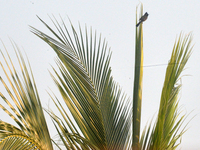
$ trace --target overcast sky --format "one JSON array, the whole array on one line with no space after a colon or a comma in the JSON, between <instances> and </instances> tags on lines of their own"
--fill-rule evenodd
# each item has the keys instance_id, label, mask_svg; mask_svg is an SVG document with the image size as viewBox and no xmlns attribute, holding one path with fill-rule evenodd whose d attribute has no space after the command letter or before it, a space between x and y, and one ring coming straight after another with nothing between
<instances>
[{"instance_id":1,"label":"overcast sky","mask_svg":"<svg viewBox=\"0 0 200 150\"><path fill-rule=\"evenodd\" d=\"M49 33L36 16L37 15L49 24L53 26L48 15L54 15L59 21L59 14L67 24L69 24L68 17L69 17L74 26L78 28L78 21L83 28L85 25L90 26L104 37L105 37L113 53L111 63L112 71L114 78L121 86L128 96L132 97L133 76L135 32L136 7L141 1L121 0L72 0L5 0L0 2L0 39L2 40L12 56L15 59L9 37L15 41L21 50L25 51L30 61L33 72L42 102L43 106L47 108L47 105L52 105L46 90L51 89L56 92L57 90L47 70L51 69L50 64L54 66L55 64L54 60L56 56L50 47L29 31L29 25L37 28L45 32ZM183 136L181 145L178 149L186 150L190 149L195 150L200 149L200 96L200 6L200 1L196 0L185 1L181 0L161 0L157 0L151 1L143 0L144 12L149 12L149 19L143 24L144 42L144 65L143 90L142 115L142 128L153 116L158 110L161 92L165 75L166 65L170 57L175 40L181 31L186 34L192 31L193 35L193 44L195 44L192 55L183 74L182 82L183 86L180 95L180 105L185 113L193 111L188 118L192 118L192 116L197 115L190 123L188 131ZM5 113L0 119L10 121ZM1 43L0 48L4 49ZM52 125L50 128L54 130ZM0 70L1 75L3 70ZM2 109L0 112L2 115Z\"/></svg>"}]
</instances>

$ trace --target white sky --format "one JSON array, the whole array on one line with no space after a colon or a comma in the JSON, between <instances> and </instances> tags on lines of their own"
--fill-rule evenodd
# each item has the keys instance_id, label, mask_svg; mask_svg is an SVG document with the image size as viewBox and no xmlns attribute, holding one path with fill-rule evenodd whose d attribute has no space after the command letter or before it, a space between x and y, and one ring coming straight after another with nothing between
<instances>
[{"instance_id":1,"label":"white sky","mask_svg":"<svg viewBox=\"0 0 200 150\"><path fill-rule=\"evenodd\" d=\"M59 13L68 25L68 17L70 18L75 27L78 27L78 20L83 28L86 23L88 27L92 26L98 33L102 33L102 37L105 37L113 53L111 63L114 78L122 87L128 96L132 97L134 54L135 17L136 7L140 1L122 0L87 0L83 1L77 0L56 0L9 0L3 1L0 2L0 36L12 56L13 51L8 37L12 38L22 50L26 52L30 61L43 105L46 109L50 98L46 92L49 88L56 92L57 90L47 70L51 68L50 64L54 65L54 59L56 55L50 47L29 31L28 24L45 32L48 31L35 15L37 15L49 24L52 25L48 15L54 15L59 21ZM144 12L149 12L149 19L143 24L144 40L144 66L166 64L170 57L175 39L181 31L188 34L191 30L194 36L193 41L194 45L193 53L187 65L187 69L183 73L183 75L191 75L182 77L183 87L181 93L180 106L188 113L194 110L189 117L197 115L190 123L188 131L183 136L181 145L178 149L186 150L191 149L195 150L200 149L200 121L200 70L200 40L200 1L196 0L185 1L181 0L171 1L173 0L163 1L157 0L151 1L143 0ZM143 88L142 119L142 127L149 121L158 110L159 103L166 67L166 65L148 67L144 67ZM0 119L10 121L4 113ZM51 124L50 131L54 130ZM0 70L1 75L3 70ZM1 115L3 110L0 110ZM1 44L0 48L3 49Z\"/></svg>"}]
</instances>

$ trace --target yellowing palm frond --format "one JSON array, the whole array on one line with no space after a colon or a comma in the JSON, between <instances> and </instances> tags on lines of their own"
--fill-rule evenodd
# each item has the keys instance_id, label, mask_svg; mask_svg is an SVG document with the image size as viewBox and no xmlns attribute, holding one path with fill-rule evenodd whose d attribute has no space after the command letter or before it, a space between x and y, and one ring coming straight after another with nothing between
<instances>
[{"instance_id":1,"label":"yellowing palm frond","mask_svg":"<svg viewBox=\"0 0 200 150\"><path fill-rule=\"evenodd\" d=\"M7 110L1 103L0 107L16 122L19 127L14 127L14 126L0 120L0 143L4 145L4 146L13 141L13 145L17 147L18 146L22 146L24 142L28 146L34 145L35 148L39 149L52 150L52 145L49 133L47 127L39 97L33 77L31 70L29 72L25 64L25 62L17 46L13 45L15 49L16 55L18 59L19 66L21 70L20 74L16 72L15 66L10 57L7 51L8 60L5 56L1 50L1 53L6 65L6 68L1 60L0 64L4 72L8 82L1 77L0 79L8 94L11 98L7 98L4 94L0 92L0 96L11 110ZM13 147L10 149L14 149Z\"/></svg>"}]
</instances>

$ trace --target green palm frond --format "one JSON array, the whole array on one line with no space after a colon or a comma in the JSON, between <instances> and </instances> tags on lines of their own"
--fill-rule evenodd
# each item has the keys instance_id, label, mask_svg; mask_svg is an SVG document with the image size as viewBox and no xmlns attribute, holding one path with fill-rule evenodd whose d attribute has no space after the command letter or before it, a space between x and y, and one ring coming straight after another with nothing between
<instances>
[{"instance_id":1,"label":"green palm frond","mask_svg":"<svg viewBox=\"0 0 200 150\"><path fill-rule=\"evenodd\" d=\"M0 91L0 96L11 110L7 110L1 103L0 107L16 122L19 127L15 127L9 124L2 121L0 123L0 139L4 144L11 141L15 142L19 145L28 140L28 143L32 145L31 143L36 143L33 145L38 145L37 148L39 149L52 150L52 145L50 137L45 119L39 97L33 77L31 70L29 72L25 64L25 61L22 56L16 44L13 44L14 49L18 60L19 66L21 70L20 75L16 70L15 66L10 57L6 49L8 60L5 56L1 50L1 53L6 65L6 68L3 64L1 60L0 64L8 82L6 82L0 75L0 79L7 92L10 97L9 99ZM25 141L22 139L26 139Z\"/></svg>"},{"instance_id":2,"label":"green palm frond","mask_svg":"<svg viewBox=\"0 0 200 150\"><path fill-rule=\"evenodd\" d=\"M181 86L180 80L180 76L183 71L188 60L191 54L192 47L191 46L191 34L184 36L180 34L179 38L174 45L174 46L170 61L169 61L166 72L165 79L162 92L159 111L156 124L155 125L152 130L151 134L147 133L146 138L149 138L149 142L144 145L145 149L157 150L170 149L174 149L179 145L178 141L181 137L184 132L185 132L185 128L180 129L182 125L185 120L185 115L179 116L181 115L179 111L178 104L179 103L178 98L179 93Z\"/></svg>"},{"instance_id":3,"label":"green palm frond","mask_svg":"<svg viewBox=\"0 0 200 150\"><path fill-rule=\"evenodd\" d=\"M65 102L81 132L79 134L76 128L66 115L65 109L62 105L58 103L57 107L62 115L66 124L70 127L70 132L75 133L80 137L82 136L93 145L101 149L117 149L126 148L129 142L130 134L129 132L131 123L130 110L130 106L128 100L121 94L121 90L112 79L111 73L111 69L109 65L110 61L111 53L107 51L107 45L104 39L102 43L101 36L97 39L97 33L93 34L91 28L90 37L86 27L85 32L85 37L80 27L78 35L78 33L71 24L72 32L72 37L64 22L62 22L63 28L59 25L57 21L54 22L58 31L59 35L48 26L45 22L41 20L45 25L57 38L57 40L52 38L44 33L32 27L31 26L31 31L45 41L52 47L59 57L56 61L59 68L60 72L54 70L56 77L52 75L55 82ZM55 120L58 117L54 117L55 122L58 126L62 125L61 131L64 124ZM63 130L62 134L68 133L68 131ZM56 116L52 112L51 115Z\"/></svg>"}]
</instances>

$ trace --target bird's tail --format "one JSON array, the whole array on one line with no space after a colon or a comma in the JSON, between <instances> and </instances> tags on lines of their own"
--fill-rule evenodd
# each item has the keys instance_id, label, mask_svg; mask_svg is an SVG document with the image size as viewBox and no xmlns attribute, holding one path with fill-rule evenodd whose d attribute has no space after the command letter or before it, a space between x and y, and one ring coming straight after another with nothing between
<instances>
[{"instance_id":1,"label":"bird's tail","mask_svg":"<svg viewBox=\"0 0 200 150\"><path fill-rule=\"evenodd\" d=\"M140 20L138 24L136 24L136 28L137 27L140 25L141 21Z\"/></svg>"}]
</instances>

